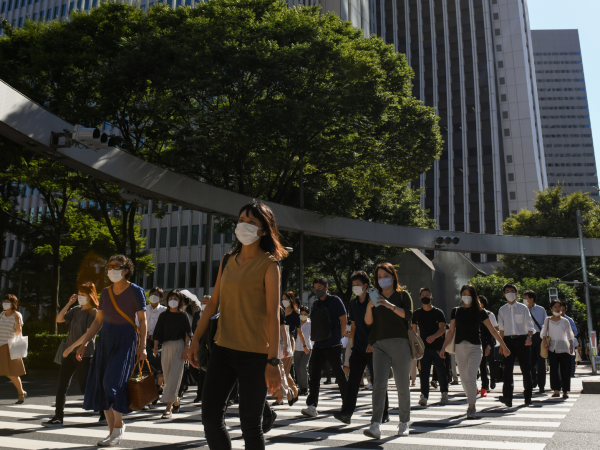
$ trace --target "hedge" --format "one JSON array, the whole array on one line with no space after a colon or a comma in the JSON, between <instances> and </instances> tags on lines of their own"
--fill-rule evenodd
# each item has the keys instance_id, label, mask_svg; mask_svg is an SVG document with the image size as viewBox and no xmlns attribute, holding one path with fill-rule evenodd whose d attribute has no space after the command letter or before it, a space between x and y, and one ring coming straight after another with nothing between
<instances>
[{"instance_id":1,"label":"hedge","mask_svg":"<svg viewBox=\"0 0 600 450\"><path fill-rule=\"evenodd\" d=\"M51 334L47 333L42 333L28 336L28 357L23 359L26 369L33 369L56 370L60 369L60 365L54 362L54 358L62 339L66 338L67 334L55 335Z\"/></svg>"}]
</instances>

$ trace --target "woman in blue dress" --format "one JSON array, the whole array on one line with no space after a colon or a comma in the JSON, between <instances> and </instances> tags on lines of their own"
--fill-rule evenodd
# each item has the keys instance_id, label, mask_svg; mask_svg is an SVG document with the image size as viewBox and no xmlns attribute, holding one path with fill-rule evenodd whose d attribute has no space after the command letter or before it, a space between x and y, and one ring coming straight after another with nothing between
<instances>
[{"instance_id":1,"label":"woman in blue dress","mask_svg":"<svg viewBox=\"0 0 600 450\"><path fill-rule=\"evenodd\" d=\"M122 254L110 257L106 267L108 277L113 284L102 291L95 320L89 328L77 353L78 361L83 357L87 343L101 330L92 359L83 404L83 409L97 411L104 410L109 428L109 436L96 444L100 446L117 446L123 438L125 427L122 420L122 414L129 413L127 382L136 361L140 359L146 359L146 341L138 342L138 334L134 326L136 315L139 323L139 335L146 336L146 297L143 288L127 281L133 272L133 262Z\"/></svg>"}]
</instances>

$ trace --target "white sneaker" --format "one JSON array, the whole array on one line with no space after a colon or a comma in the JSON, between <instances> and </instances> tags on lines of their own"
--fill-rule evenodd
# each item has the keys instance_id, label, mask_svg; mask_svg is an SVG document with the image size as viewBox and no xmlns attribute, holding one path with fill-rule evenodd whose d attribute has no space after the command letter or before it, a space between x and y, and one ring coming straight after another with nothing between
<instances>
[{"instance_id":1,"label":"white sneaker","mask_svg":"<svg viewBox=\"0 0 600 450\"><path fill-rule=\"evenodd\" d=\"M371 390L372 390L373 386L371 382L368 382L367 386L366 384L366 389Z\"/></svg>"},{"instance_id":2,"label":"white sneaker","mask_svg":"<svg viewBox=\"0 0 600 450\"><path fill-rule=\"evenodd\" d=\"M440 403L443 404L447 404L449 401L448 396L448 392L443 392L442 394Z\"/></svg>"},{"instance_id":3,"label":"white sneaker","mask_svg":"<svg viewBox=\"0 0 600 450\"><path fill-rule=\"evenodd\" d=\"M97 446L108 446L110 445L109 442L111 438L111 434L110 433L107 437L97 442Z\"/></svg>"},{"instance_id":4,"label":"white sneaker","mask_svg":"<svg viewBox=\"0 0 600 450\"><path fill-rule=\"evenodd\" d=\"M381 438L380 425L379 423L375 422L373 422L368 429L364 430L363 433L367 436L378 440Z\"/></svg>"},{"instance_id":5,"label":"white sneaker","mask_svg":"<svg viewBox=\"0 0 600 450\"><path fill-rule=\"evenodd\" d=\"M426 406L427 404L428 399L422 394L421 393L420 400L419 399L418 404L422 406Z\"/></svg>"},{"instance_id":6,"label":"white sneaker","mask_svg":"<svg viewBox=\"0 0 600 450\"><path fill-rule=\"evenodd\" d=\"M315 406L313 406L311 405L306 408L302 409L301 412L302 414L311 417L316 417L319 415Z\"/></svg>"},{"instance_id":7,"label":"white sneaker","mask_svg":"<svg viewBox=\"0 0 600 450\"><path fill-rule=\"evenodd\" d=\"M400 423L398 428L398 432L397 435L400 436L409 436L409 423Z\"/></svg>"}]
</instances>

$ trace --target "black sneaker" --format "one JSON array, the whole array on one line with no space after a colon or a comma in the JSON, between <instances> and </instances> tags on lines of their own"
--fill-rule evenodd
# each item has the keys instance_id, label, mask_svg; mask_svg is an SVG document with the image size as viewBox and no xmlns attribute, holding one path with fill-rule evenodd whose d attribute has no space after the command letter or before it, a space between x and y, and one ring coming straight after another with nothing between
<instances>
[{"instance_id":1,"label":"black sneaker","mask_svg":"<svg viewBox=\"0 0 600 450\"><path fill-rule=\"evenodd\" d=\"M386 423L390 422L390 420L389 413L388 415L387 413L383 415L382 419L382 423Z\"/></svg>"},{"instance_id":2,"label":"black sneaker","mask_svg":"<svg viewBox=\"0 0 600 450\"><path fill-rule=\"evenodd\" d=\"M104 411L102 409L100 412L99 423L103 424L107 423L107 422Z\"/></svg>"},{"instance_id":3,"label":"black sneaker","mask_svg":"<svg viewBox=\"0 0 600 450\"><path fill-rule=\"evenodd\" d=\"M269 432L272 428L277 416L276 412L274 410L270 409L270 414L267 413L267 415L263 415L262 424L263 433L265 433Z\"/></svg>"},{"instance_id":4,"label":"black sneaker","mask_svg":"<svg viewBox=\"0 0 600 450\"><path fill-rule=\"evenodd\" d=\"M351 416L348 414L344 413L340 411L337 411L333 412L333 417L337 420L346 424L351 424Z\"/></svg>"},{"instance_id":5,"label":"black sneaker","mask_svg":"<svg viewBox=\"0 0 600 450\"><path fill-rule=\"evenodd\" d=\"M52 428L59 427L63 427L63 419L59 418L55 416L51 419L45 422L41 422L44 427Z\"/></svg>"},{"instance_id":6,"label":"black sneaker","mask_svg":"<svg viewBox=\"0 0 600 450\"><path fill-rule=\"evenodd\" d=\"M193 401L192 403L200 403L201 401L201 396L196 396Z\"/></svg>"},{"instance_id":7,"label":"black sneaker","mask_svg":"<svg viewBox=\"0 0 600 450\"><path fill-rule=\"evenodd\" d=\"M524 403L525 406L533 406L533 403L531 399L526 400L528 399L526 399Z\"/></svg>"},{"instance_id":8,"label":"black sneaker","mask_svg":"<svg viewBox=\"0 0 600 450\"><path fill-rule=\"evenodd\" d=\"M512 407L512 400L505 399L505 397L503 396L499 396L498 398L500 402L504 403L507 407Z\"/></svg>"},{"instance_id":9,"label":"black sneaker","mask_svg":"<svg viewBox=\"0 0 600 450\"><path fill-rule=\"evenodd\" d=\"M327 385L332 383L331 379L327 379L323 384Z\"/></svg>"},{"instance_id":10,"label":"black sneaker","mask_svg":"<svg viewBox=\"0 0 600 450\"><path fill-rule=\"evenodd\" d=\"M538 393L540 394L544 394L545 392L545 388L539 388L539 389Z\"/></svg>"}]
</instances>

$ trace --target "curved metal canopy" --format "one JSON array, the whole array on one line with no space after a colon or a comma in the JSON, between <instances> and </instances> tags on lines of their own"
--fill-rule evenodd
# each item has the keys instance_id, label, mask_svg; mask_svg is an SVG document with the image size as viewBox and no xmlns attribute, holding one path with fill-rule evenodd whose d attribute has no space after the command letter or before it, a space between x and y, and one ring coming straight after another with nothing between
<instances>
[{"instance_id":1,"label":"curved metal canopy","mask_svg":"<svg viewBox=\"0 0 600 450\"><path fill-rule=\"evenodd\" d=\"M191 209L203 211L230 218L236 218L239 210L251 198L194 180L144 161L117 148L94 151L87 148L72 147L55 150L50 147L51 133L71 130L75 127L45 110L0 80L0 134L5 136L35 151L89 175L108 181L147 197L175 203ZM281 229L329 238L374 244L425 249L435 249L435 239L441 236L454 236L460 239L459 244L447 246L444 250L479 253L523 255L549 255L579 257L579 244L577 239L506 236L432 230L407 227L336 217L323 217L317 213L278 204L267 202L274 211ZM600 239L588 239L584 241L587 256L600 256Z\"/></svg>"}]
</instances>

